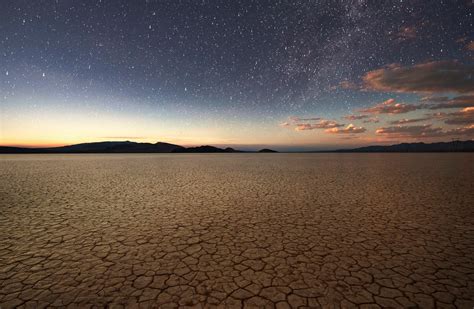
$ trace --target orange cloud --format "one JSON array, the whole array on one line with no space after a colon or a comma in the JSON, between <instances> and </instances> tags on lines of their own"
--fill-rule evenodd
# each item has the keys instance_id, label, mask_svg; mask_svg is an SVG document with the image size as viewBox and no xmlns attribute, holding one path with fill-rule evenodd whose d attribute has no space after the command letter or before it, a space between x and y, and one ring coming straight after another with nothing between
<instances>
[{"instance_id":1,"label":"orange cloud","mask_svg":"<svg viewBox=\"0 0 474 309\"><path fill-rule=\"evenodd\" d=\"M358 89L359 87L358 85L352 82L346 80L346 81L339 82L341 83L339 84L341 88L346 89Z\"/></svg>"},{"instance_id":2,"label":"orange cloud","mask_svg":"<svg viewBox=\"0 0 474 309\"><path fill-rule=\"evenodd\" d=\"M383 135L392 138L401 138L399 137L408 138L433 137L443 135L442 128L436 127L433 128L431 124L425 124L427 125L407 126L403 126L383 127L376 130L376 134Z\"/></svg>"},{"instance_id":3,"label":"orange cloud","mask_svg":"<svg viewBox=\"0 0 474 309\"><path fill-rule=\"evenodd\" d=\"M448 134L451 135L455 135L472 136L470 137L474 136L474 124L471 124L471 125L464 127L453 129L448 131Z\"/></svg>"},{"instance_id":4,"label":"orange cloud","mask_svg":"<svg viewBox=\"0 0 474 309\"><path fill-rule=\"evenodd\" d=\"M465 124L474 125L474 107L469 107L465 108L460 111L447 114L448 118L445 122L447 124Z\"/></svg>"},{"instance_id":5,"label":"orange cloud","mask_svg":"<svg viewBox=\"0 0 474 309\"><path fill-rule=\"evenodd\" d=\"M390 65L383 68L368 72L363 78L365 89L371 90L388 92L427 93L440 93L444 92L451 93L467 93L474 92L474 65L463 64L457 61L435 61L411 66L403 66L396 64Z\"/></svg>"},{"instance_id":6,"label":"orange cloud","mask_svg":"<svg viewBox=\"0 0 474 309\"><path fill-rule=\"evenodd\" d=\"M306 130L321 129L335 128L344 126L344 124L340 124L335 121L331 120L321 120L320 122L312 124L309 123L297 124L295 130L300 131Z\"/></svg>"},{"instance_id":7,"label":"orange cloud","mask_svg":"<svg viewBox=\"0 0 474 309\"><path fill-rule=\"evenodd\" d=\"M364 113L375 114L396 114L407 113L415 110L419 108L413 104L396 103L395 99L389 99L372 107L360 110L360 112Z\"/></svg>"},{"instance_id":8,"label":"orange cloud","mask_svg":"<svg viewBox=\"0 0 474 309\"><path fill-rule=\"evenodd\" d=\"M352 124L349 124L348 126L342 129L338 128L333 128L325 130L325 132L335 134L350 134L355 133L353 134L362 133L366 131L367 130L363 127L357 127Z\"/></svg>"},{"instance_id":9,"label":"orange cloud","mask_svg":"<svg viewBox=\"0 0 474 309\"><path fill-rule=\"evenodd\" d=\"M373 118L369 118L363 121L363 123L379 123L379 119L376 117L371 117Z\"/></svg>"},{"instance_id":10,"label":"orange cloud","mask_svg":"<svg viewBox=\"0 0 474 309\"><path fill-rule=\"evenodd\" d=\"M433 119L430 117L426 117L424 118L406 119L402 119L391 121L390 120L390 124L397 125L407 124L412 123L420 122Z\"/></svg>"},{"instance_id":11,"label":"orange cloud","mask_svg":"<svg viewBox=\"0 0 474 309\"><path fill-rule=\"evenodd\" d=\"M357 120L364 119L369 117L369 115L347 115L349 116L344 116L343 118L348 120L351 121Z\"/></svg>"},{"instance_id":12,"label":"orange cloud","mask_svg":"<svg viewBox=\"0 0 474 309\"><path fill-rule=\"evenodd\" d=\"M295 122L304 121L316 121L322 119L319 117L311 117L303 118L296 116L291 116L287 119L289 119L289 121L295 123Z\"/></svg>"},{"instance_id":13,"label":"orange cloud","mask_svg":"<svg viewBox=\"0 0 474 309\"><path fill-rule=\"evenodd\" d=\"M433 127L430 123L425 125L409 126L400 126L386 127L380 128L376 130L376 134L388 137L389 138L428 138L433 137L456 136L467 136L471 137L474 136L474 124L445 131L440 127Z\"/></svg>"},{"instance_id":14,"label":"orange cloud","mask_svg":"<svg viewBox=\"0 0 474 309\"><path fill-rule=\"evenodd\" d=\"M422 106L431 109L457 108L461 108L474 106L474 95L463 95L465 96L460 96L452 98L444 97L423 97L420 101L422 102ZM431 105L424 103L426 102L436 103Z\"/></svg>"}]
</instances>

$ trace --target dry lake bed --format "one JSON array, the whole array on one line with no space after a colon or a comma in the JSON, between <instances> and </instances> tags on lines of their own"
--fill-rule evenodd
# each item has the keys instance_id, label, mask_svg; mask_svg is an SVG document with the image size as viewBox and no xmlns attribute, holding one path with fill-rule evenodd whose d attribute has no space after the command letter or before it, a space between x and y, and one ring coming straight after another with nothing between
<instances>
[{"instance_id":1,"label":"dry lake bed","mask_svg":"<svg viewBox=\"0 0 474 309\"><path fill-rule=\"evenodd\" d=\"M0 155L0 308L23 307L140 307L173 308L177 307L282 308L381 308L474 308L474 154L452 154L123 154L108 155Z\"/></svg>"}]
</instances>

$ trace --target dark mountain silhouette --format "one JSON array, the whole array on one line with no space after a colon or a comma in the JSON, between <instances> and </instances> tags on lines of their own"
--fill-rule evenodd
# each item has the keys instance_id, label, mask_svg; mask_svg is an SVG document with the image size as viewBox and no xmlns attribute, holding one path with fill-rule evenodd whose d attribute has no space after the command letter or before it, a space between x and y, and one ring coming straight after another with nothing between
<instances>
[{"instance_id":1,"label":"dark mountain silhouette","mask_svg":"<svg viewBox=\"0 0 474 309\"><path fill-rule=\"evenodd\" d=\"M396 152L474 152L474 140L468 140L466 141L457 141L447 142L429 143L427 144L422 142L416 143L403 143L394 145L386 146L371 146L363 147L352 149L344 149L328 152Z\"/></svg>"},{"instance_id":2,"label":"dark mountain silhouette","mask_svg":"<svg viewBox=\"0 0 474 309\"><path fill-rule=\"evenodd\" d=\"M122 142L105 142L85 143L59 147L43 148L28 148L10 147L0 146L0 153L169 153L181 149L185 149L184 147L172 144L159 142L154 144L150 143L139 143L127 141Z\"/></svg>"},{"instance_id":3,"label":"dark mountain silhouette","mask_svg":"<svg viewBox=\"0 0 474 309\"><path fill-rule=\"evenodd\" d=\"M242 152L229 147L224 149L218 148L213 146L205 145L204 146L194 147L176 149L171 152L180 153L231 153Z\"/></svg>"},{"instance_id":4,"label":"dark mountain silhouette","mask_svg":"<svg viewBox=\"0 0 474 309\"><path fill-rule=\"evenodd\" d=\"M251 151L240 151L229 147L224 149L207 145L203 146L186 148L182 146L160 142L154 144L150 143L139 143L128 141L112 141L106 142L85 143L59 147L39 148L24 148L18 147L0 146L0 153L236 153L253 152ZM357 153L380 152L474 152L474 140L459 141L432 143L405 143L388 146L370 146L351 149L346 149L323 151L311 151L314 152L338 152ZM258 153L275 153L276 151L269 149L260 149Z\"/></svg>"},{"instance_id":5,"label":"dark mountain silhouette","mask_svg":"<svg viewBox=\"0 0 474 309\"><path fill-rule=\"evenodd\" d=\"M265 148L258 151L260 153L277 153L277 151Z\"/></svg>"}]
</instances>

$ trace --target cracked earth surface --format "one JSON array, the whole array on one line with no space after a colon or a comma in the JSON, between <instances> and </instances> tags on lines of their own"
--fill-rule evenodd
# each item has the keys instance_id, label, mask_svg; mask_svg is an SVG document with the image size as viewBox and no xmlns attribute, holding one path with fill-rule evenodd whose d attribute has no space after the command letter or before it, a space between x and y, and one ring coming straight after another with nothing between
<instances>
[{"instance_id":1,"label":"cracked earth surface","mask_svg":"<svg viewBox=\"0 0 474 309\"><path fill-rule=\"evenodd\" d=\"M474 156L470 154L242 154L144 155L5 155L0 158L0 308L23 307L149 307L172 308L180 307L319 308L400 308L474 308Z\"/></svg>"}]
</instances>

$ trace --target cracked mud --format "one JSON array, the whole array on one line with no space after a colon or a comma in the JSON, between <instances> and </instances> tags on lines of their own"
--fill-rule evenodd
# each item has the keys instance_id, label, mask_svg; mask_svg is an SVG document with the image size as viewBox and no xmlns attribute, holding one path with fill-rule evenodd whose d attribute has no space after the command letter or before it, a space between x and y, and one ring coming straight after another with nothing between
<instances>
[{"instance_id":1,"label":"cracked mud","mask_svg":"<svg viewBox=\"0 0 474 309\"><path fill-rule=\"evenodd\" d=\"M319 308L400 308L473 308L474 302L474 156L470 154L198 154L192 155L5 155L0 157L0 308L25 307L149 307L172 308L180 307Z\"/></svg>"}]
</instances>

